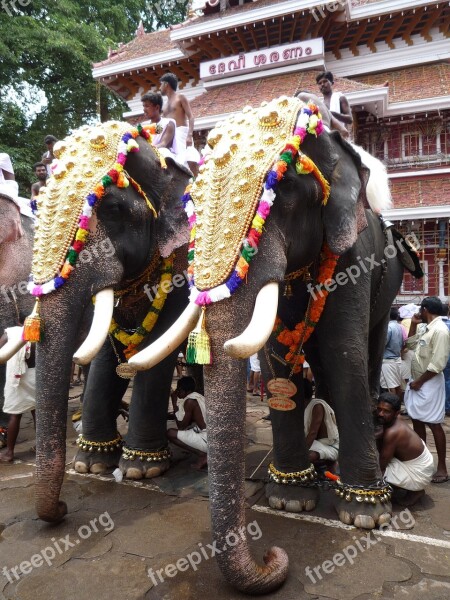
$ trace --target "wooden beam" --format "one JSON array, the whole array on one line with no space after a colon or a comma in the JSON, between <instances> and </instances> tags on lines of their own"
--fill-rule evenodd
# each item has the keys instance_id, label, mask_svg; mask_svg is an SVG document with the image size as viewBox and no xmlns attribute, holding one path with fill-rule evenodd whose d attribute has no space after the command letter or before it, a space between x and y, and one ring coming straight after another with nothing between
<instances>
[{"instance_id":1,"label":"wooden beam","mask_svg":"<svg viewBox=\"0 0 450 600\"><path fill-rule=\"evenodd\" d=\"M301 41L305 40L308 32L310 28L312 19L313 18L311 13L308 13L308 14L303 20L299 34L299 40ZM295 27L292 29L290 42L294 42L293 38L295 31ZM299 20L297 17L295 20L295 24L298 25Z\"/></svg>"},{"instance_id":2,"label":"wooden beam","mask_svg":"<svg viewBox=\"0 0 450 600\"><path fill-rule=\"evenodd\" d=\"M429 32L433 26L442 14L443 10L443 6L440 6L433 11L428 14L429 16L424 27L420 33L421 36L428 42L432 41L432 37ZM444 23L443 24L445 28L445 22L448 30L449 23L449 19L443 19ZM440 32L446 33L442 31Z\"/></svg>"},{"instance_id":3,"label":"wooden beam","mask_svg":"<svg viewBox=\"0 0 450 600\"><path fill-rule=\"evenodd\" d=\"M352 38L352 41L349 48L354 56L359 56L359 51L357 48L358 43L365 32L366 31L367 23L368 22L364 21L362 22L361 22L358 28Z\"/></svg>"},{"instance_id":4,"label":"wooden beam","mask_svg":"<svg viewBox=\"0 0 450 600\"><path fill-rule=\"evenodd\" d=\"M245 52L248 52L249 50L248 44L243 33L239 28L236 33L237 36L241 44L241 46Z\"/></svg>"},{"instance_id":5,"label":"wooden beam","mask_svg":"<svg viewBox=\"0 0 450 600\"><path fill-rule=\"evenodd\" d=\"M347 24L343 22L341 31L338 37L335 42L333 47L331 50L335 56L338 60L342 58L342 57L340 49L343 42L346 37L347 37L349 29Z\"/></svg>"},{"instance_id":6,"label":"wooden beam","mask_svg":"<svg viewBox=\"0 0 450 600\"><path fill-rule=\"evenodd\" d=\"M400 12L392 22L393 24L391 31L387 36L385 41L391 49L395 49L395 45L393 41L393 39L398 32L399 28L402 26L403 22L403 18L401 14Z\"/></svg>"},{"instance_id":7,"label":"wooden beam","mask_svg":"<svg viewBox=\"0 0 450 600\"><path fill-rule=\"evenodd\" d=\"M385 26L385 22L383 18L380 18L373 31L366 43L370 50L375 53L377 52L377 48L375 44L379 34L384 27Z\"/></svg>"},{"instance_id":8,"label":"wooden beam","mask_svg":"<svg viewBox=\"0 0 450 600\"><path fill-rule=\"evenodd\" d=\"M410 46L414 45L413 44L413 40L411 38L411 33L422 18L422 14L418 10L414 16L413 14L410 22L406 28L402 35L402 37L406 43Z\"/></svg>"}]
</instances>

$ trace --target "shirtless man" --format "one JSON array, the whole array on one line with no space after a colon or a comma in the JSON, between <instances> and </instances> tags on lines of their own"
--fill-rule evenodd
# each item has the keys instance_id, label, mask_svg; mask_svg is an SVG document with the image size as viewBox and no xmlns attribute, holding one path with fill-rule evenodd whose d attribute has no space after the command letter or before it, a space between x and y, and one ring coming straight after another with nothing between
<instances>
[{"instance_id":1,"label":"shirtless man","mask_svg":"<svg viewBox=\"0 0 450 600\"><path fill-rule=\"evenodd\" d=\"M401 402L398 396L387 392L379 395L377 410L377 416L383 427L377 441L379 452L380 466L385 478L394 488L394 496L399 504L406 506L410 506L417 502L420 497L424 495L424 489L431 481L434 472L433 457L423 441L405 422L400 415Z\"/></svg>"},{"instance_id":2,"label":"shirtless man","mask_svg":"<svg viewBox=\"0 0 450 600\"><path fill-rule=\"evenodd\" d=\"M336 117L334 117L329 108L325 106L323 101L319 99L316 95L311 92L307 91L298 91L293 95L306 103L311 100L317 104L318 102L321 104L320 108L324 124L328 126L331 130L335 130L339 132L344 139L349 138L349 132L345 125L339 121Z\"/></svg>"},{"instance_id":3,"label":"shirtless man","mask_svg":"<svg viewBox=\"0 0 450 600\"><path fill-rule=\"evenodd\" d=\"M306 446L309 450L309 460L313 463L317 463L324 460L333 462L337 461L339 446L339 437L334 412L331 408L324 400L312 398L313 390L311 382L304 377L303 382L304 386L305 402L304 424L306 441Z\"/></svg>"},{"instance_id":4,"label":"shirtless man","mask_svg":"<svg viewBox=\"0 0 450 600\"><path fill-rule=\"evenodd\" d=\"M177 142L180 137L180 133L186 136L184 140L183 147L191 146L193 143L194 117L193 117L189 102L185 96L177 92L178 80L174 74L167 73L160 78L160 90L162 95L167 97L167 103L163 111L163 116L174 119L176 123L177 131ZM180 130L181 127L185 129Z\"/></svg>"},{"instance_id":5,"label":"shirtless man","mask_svg":"<svg viewBox=\"0 0 450 600\"><path fill-rule=\"evenodd\" d=\"M33 167L35 172L35 176L37 177L38 181L32 184L31 189L31 198L33 199L37 197L39 193L40 188L46 186L47 173L47 169L45 164L41 162L37 162Z\"/></svg>"},{"instance_id":6,"label":"shirtless man","mask_svg":"<svg viewBox=\"0 0 450 600\"><path fill-rule=\"evenodd\" d=\"M207 447L206 414L205 398L200 394L195 391L195 381L192 377L187 376L179 378L176 389L171 395L172 403L177 429L171 428L167 430L167 437L172 443L197 455L200 459L191 467L197 470L201 470L207 466Z\"/></svg>"},{"instance_id":7,"label":"shirtless man","mask_svg":"<svg viewBox=\"0 0 450 600\"><path fill-rule=\"evenodd\" d=\"M334 78L332 73L328 71L320 73L316 78L316 81L323 96L324 103L330 111L333 116L339 121L345 124L350 133L353 120L351 110L347 99L341 92L333 92Z\"/></svg>"}]
</instances>

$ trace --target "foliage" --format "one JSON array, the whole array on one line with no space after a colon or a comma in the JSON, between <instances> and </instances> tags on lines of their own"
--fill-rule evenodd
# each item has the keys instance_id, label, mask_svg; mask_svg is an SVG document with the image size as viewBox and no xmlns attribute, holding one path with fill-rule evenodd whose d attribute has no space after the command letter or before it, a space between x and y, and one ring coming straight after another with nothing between
<instances>
[{"instance_id":1,"label":"foliage","mask_svg":"<svg viewBox=\"0 0 450 600\"><path fill-rule=\"evenodd\" d=\"M91 75L92 63L105 59L109 48L132 39L141 19L147 32L184 20L187 0L131 0L126 2L111 0L31 0L26 7L10 0L5 0L0 11L0 55L1 59L0 78L0 151L8 152L12 158L22 195L28 196L30 184L34 179L32 167L46 149L42 142L46 134L52 134L61 139L74 129L95 119L97 112L97 85ZM120 118L125 106L121 100L103 87L100 95L102 119ZM39 106L39 99L44 97L44 104Z\"/></svg>"}]
</instances>

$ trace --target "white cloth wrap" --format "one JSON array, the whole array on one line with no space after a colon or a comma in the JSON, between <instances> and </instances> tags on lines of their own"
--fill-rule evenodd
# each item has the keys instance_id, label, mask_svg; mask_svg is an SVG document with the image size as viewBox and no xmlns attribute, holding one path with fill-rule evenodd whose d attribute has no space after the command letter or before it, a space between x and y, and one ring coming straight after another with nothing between
<instances>
[{"instance_id":1,"label":"white cloth wrap","mask_svg":"<svg viewBox=\"0 0 450 600\"><path fill-rule=\"evenodd\" d=\"M400 357L395 359L383 359L382 367L380 377L380 384L382 388L391 389L401 387L402 383L402 361Z\"/></svg>"},{"instance_id":2,"label":"white cloth wrap","mask_svg":"<svg viewBox=\"0 0 450 600\"><path fill-rule=\"evenodd\" d=\"M344 95L340 92L333 92L330 99L330 111L333 112L341 113L340 98Z\"/></svg>"},{"instance_id":3,"label":"white cloth wrap","mask_svg":"<svg viewBox=\"0 0 450 600\"><path fill-rule=\"evenodd\" d=\"M6 380L4 394L5 398L3 411L8 414L21 414L35 408L35 369L27 366L25 358L29 357L30 347L29 343L24 346L7 362L6 375ZM15 341L20 339L22 334L22 327L12 327L5 330L9 341Z\"/></svg>"},{"instance_id":4,"label":"white cloth wrap","mask_svg":"<svg viewBox=\"0 0 450 600\"><path fill-rule=\"evenodd\" d=\"M445 380L442 371L424 383L418 391L410 389L410 383L407 384L404 399L405 406L410 417L425 423L443 423L445 418Z\"/></svg>"},{"instance_id":5,"label":"white cloth wrap","mask_svg":"<svg viewBox=\"0 0 450 600\"><path fill-rule=\"evenodd\" d=\"M261 370L259 358L257 352L249 357L250 365L250 369L255 372L260 372Z\"/></svg>"},{"instance_id":6,"label":"white cloth wrap","mask_svg":"<svg viewBox=\"0 0 450 600\"><path fill-rule=\"evenodd\" d=\"M201 430L199 426L195 424L194 426L184 430L177 430L177 438L187 445L202 452L207 452L207 429ZM206 407L205 398L200 394L196 392L192 392L185 399L178 399L178 409L175 415L176 419L180 421L185 417L184 405L187 399L195 399L199 405L203 418L206 424Z\"/></svg>"},{"instance_id":7,"label":"white cloth wrap","mask_svg":"<svg viewBox=\"0 0 450 600\"><path fill-rule=\"evenodd\" d=\"M421 455L414 459L407 461L401 461L397 458L393 458L386 467L385 474L385 478L387 482L400 488L412 491L416 491L423 490L430 482L433 476L434 470L433 458L427 447L423 443L424 449Z\"/></svg>"},{"instance_id":8,"label":"white cloth wrap","mask_svg":"<svg viewBox=\"0 0 450 600\"><path fill-rule=\"evenodd\" d=\"M324 409L324 420L327 431L328 437L315 440L311 446L310 450L317 452L321 459L332 460L336 460L338 456L339 442L339 435L334 411L324 400L315 398L311 400L305 409L304 418L304 422L305 436L307 436L311 424L313 407L320 403Z\"/></svg>"}]
</instances>

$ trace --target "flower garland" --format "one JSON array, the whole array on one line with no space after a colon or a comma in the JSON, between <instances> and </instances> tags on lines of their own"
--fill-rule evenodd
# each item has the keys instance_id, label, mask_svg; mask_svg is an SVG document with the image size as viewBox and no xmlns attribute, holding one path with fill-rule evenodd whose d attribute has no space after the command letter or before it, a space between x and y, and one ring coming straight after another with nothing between
<instances>
[{"instance_id":1,"label":"flower garland","mask_svg":"<svg viewBox=\"0 0 450 600\"><path fill-rule=\"evenodd\" d=\"M276 195L275 191L279 183L299 152L300 147L308 133L318 137L324 129L318 107L311 100L306 106L302 107L292 136L288 141L271 169L267 175L257 209L248 233L243 243L239 258L233 272L225 283L206 291L200 291L195 287L194 274L194 268L196 221L195 207L190 194L192 186L188 185L182 198L182 202L187 215L191 230L188 252L188 282L191 289L191 300L202 307L228 297L238 289L247 275L249 264L256 253L264 225L268 217ZM329 185L320 173L323 181L328 185L328 189L323 185L324 194L322 203L326 204L329 195ZM316 172L312 171L314 175L321 172L316 168Z\"/></svg>"},{"instance_id":2,"label":"flower garland","mask_svg":"<svg viewBox=\"0 0 450 600\"><path fill-rule=\"evenodd\" d=\"M117 323L113 317L110 324L109 333L112 335L125 346L124 353L127 360L132 356L137 353L137 347L152 330L165 303L168 294L165 282L171 282L173 273L173 266L175 254L174 253L167 258L163 259L161 266L161 276L157 292L148 313L140 325L133 334L126 333Z\"/></svg>"},{"instance_id":3,"label":"flower garland","mask_svg":"<svg viewBox=\"0 0 450 600\"><path fill-rule=\"evenodd\" d=\"M140 135L147 140L151 140L151 126L145 127L139 125L123 135L118 146L118 153L114 165L86 197L78 223L78 227L73 241L59 274L49 281L41 285L35 285L32 280L27 286L32 295L39 297L55 290L65 284L74 268L80 253L84 248L89 234L89 223L95 206L105 194L108 187L115 184L120 188L125 188L129 186L129 180L124 171L124 166L130 152L139 152L139 147L135 139Z\"/></svg>"},{"instance_id":4,"label":"flower garland","mask_svg":"<svg viewBox=\"0 0 450 600\"><path fill-rule=\"evenodd\" d=\"M289 352L285 355L285 359L293 368L293 372L297 373L301 370L304 359L304 355L298 355L299 343L304 344L309 338L313 332L323 312L329 291L323 285L332 278L339 258L339 256L331 252L327 244L324 243L321 254L321 259L316 286L317 294L312 294L311 305L308 318L296 324L293 330L286 328L278 316L275 322L274 331L277 341L289 348Z\"/></svg>"}]
</instances>

